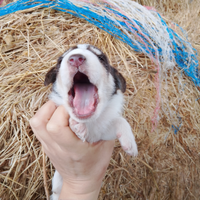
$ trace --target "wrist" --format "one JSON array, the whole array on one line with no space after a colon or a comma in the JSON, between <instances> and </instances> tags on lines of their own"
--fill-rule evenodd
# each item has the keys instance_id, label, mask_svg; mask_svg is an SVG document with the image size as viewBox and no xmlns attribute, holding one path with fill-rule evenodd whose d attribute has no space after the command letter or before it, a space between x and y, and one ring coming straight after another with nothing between
<instances>
[{"instance_id":1,"label":"wrist","mask_svg":"<svg viewBox=\"0 0 200 200\"><path fill-rule=\"evenodd\" d=\"M63 184L61 192L59 198L59 200L97 200L101 186L101 182L97 183L92 183L89 181L90 182L85 182L73 183L63 182Z\"/></svg>"}]
</instances>

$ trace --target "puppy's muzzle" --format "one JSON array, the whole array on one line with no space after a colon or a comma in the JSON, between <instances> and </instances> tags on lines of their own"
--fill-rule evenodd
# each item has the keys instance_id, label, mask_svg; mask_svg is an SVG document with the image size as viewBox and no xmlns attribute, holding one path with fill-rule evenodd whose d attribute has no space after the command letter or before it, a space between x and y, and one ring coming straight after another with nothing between
<instances>
[{"instance_id":1,"label":"puppy's muzzle","mask_svg":"<svg viewBox=\"0 0 200 200\"><path fill-rule=\"evenodd\" d=\"M70 56L68 61L71 66L75 67L79 68L78 67L84 63L86 59L83 55L79 54L74 55Z\"/></svg>"}]
</instances>

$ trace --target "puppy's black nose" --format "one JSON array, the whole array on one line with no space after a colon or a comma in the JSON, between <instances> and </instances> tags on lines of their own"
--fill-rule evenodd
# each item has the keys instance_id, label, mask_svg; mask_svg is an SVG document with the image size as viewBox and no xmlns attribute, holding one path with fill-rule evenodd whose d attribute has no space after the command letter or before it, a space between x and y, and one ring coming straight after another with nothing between
<instances>
[{"instance_id":1,"label":"puppy's black nose","mask_svg":"<svg viewBox=\"0 0 200 200\"><path fill-rule=\"evenodd\" d=\"M86 59L83 55L77 54L75 55L73 55L69 57L69 63L71 66L78 67L83 64L83 63Z\"/></svg>"}]
</instances>

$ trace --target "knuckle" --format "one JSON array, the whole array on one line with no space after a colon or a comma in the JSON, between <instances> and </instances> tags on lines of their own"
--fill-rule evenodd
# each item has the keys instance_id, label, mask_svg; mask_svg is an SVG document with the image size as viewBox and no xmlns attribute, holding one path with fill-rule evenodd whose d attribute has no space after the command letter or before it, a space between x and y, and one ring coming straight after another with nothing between
<instances>
[{"instance_id":1,"label":"knuckle","mask_svg":"<svg viewBox=\"0 0 200 200\"><path fill-rule=\"evenodd\" d=\"M56 124L48 123L46 127L47 131L50 133L57 133L59 131L60 127Z\"/></svg>"},{"instance_id":2,"label":"knuckle","mask_svg":"<svg viewBox=\"0 0 200 200\"><path fill-rule=\"evenodd\" d=\"M32 117L29 121L30 124L32 128L37 128L41 126L42 124L42 120L41 120L37 117L33 116L35 117Z\"/></svg>"}]
</instances>

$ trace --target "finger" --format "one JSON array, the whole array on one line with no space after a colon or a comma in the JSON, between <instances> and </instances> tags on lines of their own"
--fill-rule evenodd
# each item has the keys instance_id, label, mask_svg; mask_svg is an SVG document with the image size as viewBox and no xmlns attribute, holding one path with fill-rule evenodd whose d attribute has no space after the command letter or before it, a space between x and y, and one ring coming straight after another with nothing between
<instances>
[{"instance_id":1,"label":"finger","mask_svg":"<svg viewBox=\"0 0 200 200\"><path fill-rule=\"evenodd\" d=\"M55 111L52 116L48 123L47 124L46 128L48 132L50 137L56 142L60 144L67 144L70 137L74 137L76 138L74 134L69 127L69 115L64 107L65 106L59 106Z\"/></svg>"},{"instance_id":2,"label":"finger","mask_svg":"<svg viewBox=\"0 0 200 200\"><path fill-rule=\"evenodd\" d=\"M46 131L46 125L54 112L56 108L55 102L49 101L48 102L44 104L30 120L30 124L34 132L37 137L41 137L40 136L44 131Z\"/></svg>"},{"instance_id":3,"label":"finger","mask_svg":"<svg viewBox=\"0 0 200 200\"><path fill-rule=\"evenodd\" d=\"M48 123L48 126L62 127L66 127L69 126L69 115L66 110L64 106L61 106L57 107L57 108L51 117L51 118Z\"/></svg>"}]
</instances>

